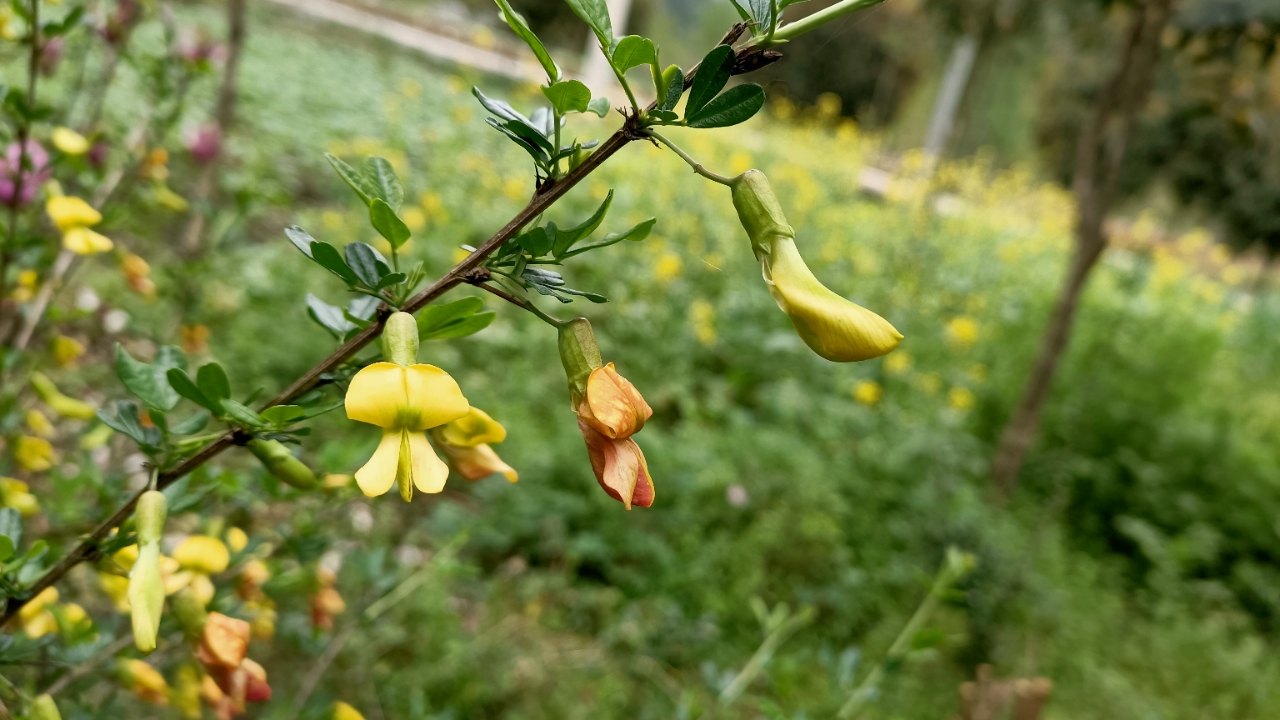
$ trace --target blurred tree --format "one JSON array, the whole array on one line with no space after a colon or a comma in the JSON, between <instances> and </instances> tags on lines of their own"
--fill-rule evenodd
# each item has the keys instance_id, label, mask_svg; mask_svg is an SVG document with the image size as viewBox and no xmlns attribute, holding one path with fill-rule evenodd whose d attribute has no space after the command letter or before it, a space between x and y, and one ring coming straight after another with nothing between
<instances>
[{"instance_id":1,"label":"blurred tree","mask_svg":"<svg viewBox=\"0 0 1280 720\"><path fill-rule=\"evenodd\" d=\"M1098 94L1075 142L1075 162L1071 185L1076 201L1077 218L1075 251L1069 263L1065 282L1050 318L1035 364L1012 416L1004 430L993 463L993 480L1005 495L1012 491L1035 432L1057 367L1070 338L1073 321L1085 283L1108 243L1103 224L1118 194L1128 143L1139 113L1146 107L1153 87L1161 53L1161 39L1171 19L1173 0L1143 0L1128 10L1129 21L1115 64L1105 85ZM1105 3L1077 9L1084 17L1079 29L1105 27L1108 11L1121 3Z\"/></svg>"}]
</instances>

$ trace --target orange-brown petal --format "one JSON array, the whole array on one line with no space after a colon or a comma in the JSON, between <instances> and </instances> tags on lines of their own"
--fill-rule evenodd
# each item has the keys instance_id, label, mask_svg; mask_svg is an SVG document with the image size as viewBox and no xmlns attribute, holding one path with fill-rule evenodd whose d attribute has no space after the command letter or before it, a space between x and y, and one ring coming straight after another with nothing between
<instances>
[{"instance_id":1,"label":"orange-brown petal","mask_svg":"<svg viewBox=\"0 0 1280 720\"><path fill-rule=\"evenodd\" d=\"M629 438L617 440L606 437L580 419L579 427L585 439L593 471L600 485L610 496L619 501L630 511L632 504L644 507L650 507L654 499L654 487L645 456L637 444Z\"/></svg>"},{"instance_id":2,"label":"orange-brown petal","mask_svg":"<svg viewBox=\"0 0 1280 720\"><path fill-rule=\"evenodd\" d=\"M579 415L597 431L611 439L620 439L628 437L639 431L653 411L633 384L617 372L613 364L609 363L592 371L588 379L586 396L579 409Z\"/></svg>"}]
</instances>

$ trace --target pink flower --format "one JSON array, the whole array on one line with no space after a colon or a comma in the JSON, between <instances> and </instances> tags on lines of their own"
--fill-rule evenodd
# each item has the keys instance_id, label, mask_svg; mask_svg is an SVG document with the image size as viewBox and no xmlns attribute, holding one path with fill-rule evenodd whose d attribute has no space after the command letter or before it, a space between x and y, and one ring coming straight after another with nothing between
<instances>
[{"instance_id":1,"label":"pink flower","mask_svg":"<svg viewBox=\"0 0 1280 720\"><path fill-rule=\"evenodd\" d=\"M37 141L28 138L26 145L26 169L22 172L21 197L15 197L17 190L18 170L23 159L21 149L18 143L11 143L6 150L5 157L0 160L0 203L7 205L25 205L33 199L40 186L50 178L52 169L48 167L49 155Z\"/></svg>"},{"instance_id":2,"label":"pink flower","mask_svg":"<svg viewBox=\"0 0 1280 720\"><path fill-rule=\"evenodd\" d=\"M221 148L221 131L218 125L210 123L202 126L187 135L186 145L194 160L200 164L206 164L217 157Z\"/></svg>"},{"instance_id":3,"label":"pink flower","mask_svg":"<svg viewBox=\"0 0 1280 720\"><path fill-rule=\"evenodd\" d=\"M61 36L55 36L47 41L42 47L39 62L39 69L41 74L47 77L54 75L65 51L65 39Z\"/></svg>"}]
</instances>

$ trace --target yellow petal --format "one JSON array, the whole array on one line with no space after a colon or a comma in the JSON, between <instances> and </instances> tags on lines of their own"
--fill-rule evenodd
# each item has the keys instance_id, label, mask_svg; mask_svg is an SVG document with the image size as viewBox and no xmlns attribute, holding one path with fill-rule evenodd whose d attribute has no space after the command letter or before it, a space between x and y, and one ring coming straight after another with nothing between
<instances>
[{"instance_id":1,"label":"yellow petal","mask_svg":"<svg viewBox=\"0 0 1280 720\"><path fill-rule=\"evenodd\" d=\"M413 425L406 425L406 429L419 432L442 425L466 416L470 410L470 406L457 383L449 374L437 367L425 364L416 364L405 368L409 405L417 413L418 421Z\"/></svg>"},{"instance_id":2,"label":"yellow petal","mask_svg":"<svg viewBox=\"0 0 1280 720\"><path fill-rule=\"evenodd\" d=\"M349 419L390 429L397 427L399 408L407 404L406 380L403 367L390 363L382 362L372 364L360 370L352 380L346 393L345 408Z\"/></svg>"},{"instance_id":3,"label":"yellow petal","mask_svg":"<svg viewBox=\"0 0 1280 720\"><path fill-rule=\"evenodd\" d=\"M772 250L763 263L765 280L778 306L789 315L797 331L806 344L822 357L835 362L849 362L865 360L884 355L893 350L904 338L892 325L878 315L849 301L826 288L806 266L792 239L779 236L773 240Z\"/></svg>"},{"instance_id":4,"label":"yellow petal","mask_svg":"<svg viewBox=\"0 0 1280 720\"><path fill-rule=\"evenodd\" d=\"M592 371L587 381L586 401L578 409L580 417L602 434L612 439L623 439L639 431L653 412L633 384L616 372L613 363L609 363Z\"/></svg>"},{"instance_id":5,"label":"yellow petal","mask_svg":"<svg viewBox=\"0 0 1280 720\"><path fill-rule=\"evenodd\" d=\"M366 496L373 497L385 494L395 482L401 442L401 432L393 430L384 431L382 439L372 457L355 475L358 486Z\"/></svg>"},{"instance_id":6,"label":"yellow petal","mask_svg":"<svg viewBox=\"0 0 1280 720\"><path fill-rule=\"evenodd\" d=\"M472 448L483 444L500 443L506 439L506 429L485 412L472 406L467 415L443 426L438 438L447 444L462 448Z\"/></svg>"},{"instance_id":7,"label":"yellow petal","mask_svg":"<svg viewBox=\"0 0 1280 720\"><path fill-rule=\"evenodd\" d=\"M63 237L63 246L72 252L81 255L91 255L110 251L113 247L112 240L86 227L72 227L65 231Z\"/></svg>"},{"instance_id":8,"label":"yellow petal","mask_svg":"<svg viewBox=\"0 0 1280 720\"><path fill-rule=\"evenodd\" d=\"M102 216L99 212L82 199L74 196L59 196L49 198L46 204L46 210L51 219L58 228L64 232L72 228L93 226L101 222Z\"/></svg>"},{"instance_id":9,"label":"yellow petal","mask_svg":"<svg viewBox=\"0 0 1280 720\"><path fill-rule=\"evenodd\" d=\"M437 456L424 433L418 432L407 433L409 447L411 455L412 477L414 485L420 491L426 493L440 493L444 488L449 470L447 465Z\"/></svg>"},{"instance_id":10,"label":"yellow petal","mask_svg":"<svg viewBox=\"0 0 1280 720\"><path fill-rule=\"evenodd\" d=\"M83 136L67 127L59 127L54 129L51 135L52 144L61 152L68 155L82 155L90 149L90 142Z\"/></svg>"},{"instance_id":11,"label":"yellow petal","mask_svg":"<svg viewBox=\"0 0 1280 720\"><path fill-rule=\"evenodd\" d=\"M201 535L193 535L186 538L173 552L173 557L183 569L207 575L219 573L225 571L229 564L230 556L228 548L221 540L213 537Z\"/></svg>"}]
</instances>

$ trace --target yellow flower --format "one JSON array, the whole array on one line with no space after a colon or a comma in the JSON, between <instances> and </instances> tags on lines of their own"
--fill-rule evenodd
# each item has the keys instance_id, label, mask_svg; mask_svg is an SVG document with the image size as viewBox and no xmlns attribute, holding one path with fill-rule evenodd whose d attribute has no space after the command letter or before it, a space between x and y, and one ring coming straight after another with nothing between
<instances>
[{"instance_id":1,"label":"yellow flower","mask_svg":"<svg viewBox=\"0 0 1280 720\"><path fill-rule=\"evenodd\" d=\"M51 134L52 144L60 151L65 154L75 156L82 155L90 150L90 143L84 136L67 127L56 127Z\"/></svg>"},{"instance_id":2,"label":"yellow flower","mask_svg":"<svg viewBox=\"0 0 1280 720\"><path fill-rule=\"evenodd\" d=\"M36 408L32 408L26 414L25 418L27 426L36 436L47 439L53 437L55 433L55 428L48 418Z\"/></svg>"},{"instance_id":3,"label":"yellow flower","mask_svg":"<svg viewBox=\"0 0 1280 720\"><path fill-rule=\"evenodd\" d=\"M149 703L163 706L168 704L169 688L164 678L154 667L143 661L135 659L121 659L118 666L118 670L122 683L138 698Z\"/></svg>"},{"instance_id":4,"label":"yellow flower","mask_svg":"<svg viewBox=\"0 0 1280 720\"><path fill-rule=\"evenodd\" d=\"M57 623L56 618L48 609L56 604L59 598L59 594L56 588L48 587L29 601L19 612L18 619L26 635L32 639L37 639L57 630Z\"/></svg>"},{"instance_id":5,"label":"yellow flower","mask_svg":"<svg viewBox=\"0 0 1280 720\"><path fill-rule=\"evenodd\" d=\"M79 443L80 450L92 450L104 445L114 433L114 430L105 424L98 424L93 429L81 436Z\"/></svg>"},{"instance_id":6,"label":"yellow flower","mask_svg":"<svg viewBox=\"0 0 1280 720\"><path fill-rule=\"evenodd\" d=\"M128 598L128 587L129 581L127 577L106 573L99 573L98 579L100 588L112 601L118 612L128 614L131 610L131 605Z\"/></svg>"},{"instance_id":7,"label":"yellow flower","mask_svg":"<svg viewBox=\"0 0 1280 720\"><path fill-rule=\"evenodd\" d=\"M978 337L978 326L975 320L969 316L958 316L948 321L945 332L949 342L956 346L962 347L968 347L975 343Z\"/></svg>"},{"instance_id":8,"label":"yellow flower","mask_svg":"<svg viewBox=\"0 0 1280 720\"><path fill-rule=\"evenodd\" d=\"M976 400L974 393L967 388L959 387L954 387L949 391L948 398L948 403L950 407L957 410L964 411L971 409L974 405Z\"/></svg>"},{"instance_id":9,"label":"yellow flower","mask_svg":"<svg viewBox=\"0 0 1280 720\"><path fill-rule=\"evenodd\" d=\"M882 387L877 383L870 380L860 380L855 385L853 391L853 396L855 400L861 404L869 406L875 405L880 401L882 394Z\"/></svg>"},{"instance_id":10,"label":"yellow flower","mask_svg":"<svg viewBox=\"0 0 1280 720\"><path fill-rule=\"evenodd\" d=\"M82 199L74 196L57 196L49 198L46 204L46 211L55 224L63 233L63 246L76 254L87 255L109 251L114 247L110 239L90 229L102 221L102 216L99 212Z\"/></svg>"},{"instance_id":11,"label":"yellow flower","mask_svg":"<svg viewBox=\"0 0 1280 720\"><path fill-rule=\"evenodd\" d=\"M942 378L936 373L930 373L923 374L919 379L919 386L926 394L932 396L937 394L940 390L942 386Z\"/></svg>"},{"instance_id":12,"label":"yellow flower","mask_svg":"<svg viewBox=\"0 0 1280 720\"><path fill-rule=\"evenodd\" d=\"M182 666L178 670L174 689L172 693L172 701L183 717L189 720L198 720L202 717L201 706L201 674L195 666L187 664Z\"/></svg>"},{"instance_id":13,"label":"yellow flower","mask_svg":"<svg viewBox=\"0 0 1280 720\"><path fill-rule=\"evenodd\" d=\"M496 473L501 473L511 482L518 482L518 473L503 461L491 447L489 443L500 443L507 437L505 428L480 409L472 407L467 415L431 431L433 437L455 471L466 480L473 481L482 479Z\"/></svg>"},{"instance_id":14,"label":"yellow flower","mask_svg":"<svg viewBox=\"0 0 1280 720\"><path fill-rule=\"evenodd\" d=\"M470 406L455 380L439 367L416 363L418 350L418 330L414 317L398 311L387 318L382 339L384 361L365 367L351 381L345 399L347 418L383 428L382 439L373 456L355 475L359 487L369 497L385 494L394 485L398 485L403 498L410 501L415 485L421 492L436 493L442 491L448 475L448 466L436 455L424 432L468 415Z\"/></svg>"},{"instance_id":15,"label":"yellow flower","mask_svg":"<svg viewBox=\"0 0 1280 720\"><path fill-rule=\"evenodd\" d=\"M84 354L86 350L83 344L72 338L57 334L52 341L52 351L55 362L59 367L69 367L75 364L76 360Z\"/></svg>"},{"instance_id":16,"label":"yellow flower","mask_svg":"<svg viewBox=\"0 0 1280 720\"><path fill-rule=\"evenodd\" d=\"M37 372L33 372L30 377L31 386L36 395L51 409L60 416L82 420L87 420L96 417L96 409L91 405L82 401L71 398L60 392L56 386L44 374Z\"/></svg>"},{"instance_id":17,"label":"yellow flower","mask_svg":"<svg viewBox=\"0 0 1280 720\"><path fill-rule=\"evenodd\" d=\"M243 529L236 527L232 527L226 533L226 544L232 552L238 553L242 551L247 547L249 539L247 534Z\"/></svg>"},{"instance_id":18,"label":"yellow flower","mask_svg":"<svg viewBox=\"0 0 1280 720\"><path fill-rule=\"evenodd\" d=\"M776 303L789 317L802 340L821 357L836 362L861 361L884 355L895 349L903 337L892 325L875 313L855 304L826 288L811 272L796 248L794 231L789 225L766 177L758 170L751 170L738 177L732 184L734 205L751 240L754 253L762 266L764 279Z\"/></svg>"},{"instance_id":19,"label":"yellow flower","mask_svg":"<svg viewBox=\"0 0 1280 720\"><path fill-rule=\"evenodd\" d=\"M15 509L24 517L33 515L40 510L37 498L29 492L29 486L24 482L10 478L0 478L0 502L3 506Z\"/></svg>"},{"instance_id":20,"label":"yellow flower","mask_svg":"<svg viewBox=\"0 0 1280 720\"><path fill-rule=\"evenodd\" d=\"M912 363L912 359L910 355L904 351L899 351L888 356L884 362L884 371L892 375L901 375L909 371Z\"/></svg>"},{"instance_id":21,"label":"yellow flower","mask_svg":"<svg viewBox=\"0 0 1280 720\"><path fill-rule=\"evenodd\" d=\"M12 294L13 299L17 302L24 303L32 299L34 296L39 276L36 270L23 270L18 275L16 286Z\"/></svg>"},{"instance_id":22,"label":"yellow flower","mask_svg":"<svg viewBox=\"0 0 1280 720\"><path fill-rule=\"evenodd\" d=\"M228 549L222 541L216 538L202 535L193 535L186 538L173 552L173 557L183 569L206 575L216 574L225 571L229 564L230 558Z\"/></svg>"},{"instance_id":23,"label":"yellow flower","mask_svg":"<svg viewBox=\"0 0 1280 720\"><path fill-rule=\"evenodd\" d=\"M57 455L52 446L46 439L30 436L20 436L15 440L13 454L14 458L23 469L32 472L41 472L49 470L58 459Z\"/></svg>"},{"instance_id":24,"label":"yellow flower","mask_svg":"<svg viewBox=\"0 0 1280 720\"><path fill-rule=\"evenodd\" d=\"M344 702L338 701L334 703L332 710L332 720L365 720L363 715L350 705Z\"/></svg>"}]
</instances>

